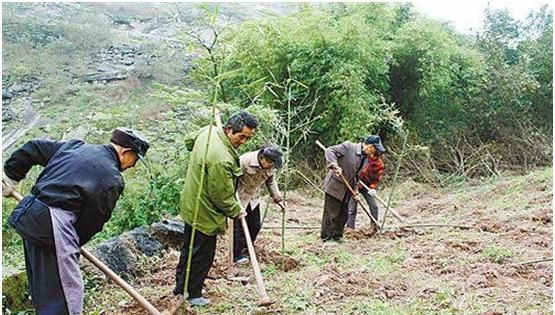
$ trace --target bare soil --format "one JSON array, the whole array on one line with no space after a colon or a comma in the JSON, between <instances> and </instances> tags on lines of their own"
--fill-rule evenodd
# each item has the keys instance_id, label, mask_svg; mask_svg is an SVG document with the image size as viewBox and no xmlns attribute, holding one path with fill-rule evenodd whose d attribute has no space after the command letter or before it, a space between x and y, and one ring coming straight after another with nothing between
<instances>
[{"instance_id":1,"label":"bare soil","mask_svg":"<svg viewBox=\"0 0 555 315\"><path fill-rule=\"evenodd\" d=\"M169 251L152 270L134 284L160 310L173 310L177 314L322 314L540 314L551 314L553 280L552 261L532 262L536 260L552 258L553 248L552 232L553 226L551 176L543 175L545 180L538 180L527 185L525 190L510 191L529 178L503 179L495 183L443 192L415 187L414 191L431 191L395 201L395 209L409 222L419 222L470 225L473 229L460 229L448 227L400 228L403 224L388 216L383 233L370 234L370 222L363 212L359 214L356 230L346 232L344 243L320 242L318 229L286 229L286 263L282 265L280 229L263 229L255 244L269 296L277 303L267 307L258 306L258 296L252 270L250 265L235 267L234 275L243 281L228 280L227 253L227 241L224 235L219 239L217 256L205 285L205 296L213 302L210 307L202 309L181 308L176 311L180 301L171 295L174 281L174 271L179 255L177 251ZM286 225L319 226L323 202L321 197L291 192L286 217L291 220ZM104 308L105 314L145 314L138 304L123 296L128 301ZM270 208L265 226L279 226L282 214L276 209ZM119 290L112 285L106 285L106 291ZM383 218L383 206L380 211Z\"/></svg>"}]
</instances>

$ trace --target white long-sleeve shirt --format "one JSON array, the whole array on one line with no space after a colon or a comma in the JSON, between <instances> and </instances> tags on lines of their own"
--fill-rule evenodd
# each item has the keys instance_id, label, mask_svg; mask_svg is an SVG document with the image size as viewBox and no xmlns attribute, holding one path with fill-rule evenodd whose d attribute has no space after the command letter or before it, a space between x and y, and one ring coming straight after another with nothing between
<instances>
[{"instance_id":1,"label":"white long-sleeve shirt","mask_svg":"<svg viewBox=\"0 0 555 315\"><path fill-rule=\"evenodd\" d=\"M280 196L280 193L275 178L276 168L266 169L261 168L258 158L259 151L253 151L243 154L240 158L240 163L243 175L239 176L238 192L241 205L245 208L250 204L252 210L253 209L260 204L260 188L265 183L269 191L270 195L273 199Z\"/></svg>"}]
</instances>

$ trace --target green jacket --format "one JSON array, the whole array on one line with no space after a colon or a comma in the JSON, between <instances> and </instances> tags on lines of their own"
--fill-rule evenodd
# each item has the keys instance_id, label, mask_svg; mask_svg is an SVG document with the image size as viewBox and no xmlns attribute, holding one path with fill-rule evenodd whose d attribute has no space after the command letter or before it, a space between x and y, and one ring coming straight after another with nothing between
<instances>
[{"instance_id":1,"label":"green jacket","mask_svg":"<svg viewBox=\"0 0 555 315\"><path fill-rule=\"evenodd\" d=\"M206 163L206 170L204 178L204 184L200 184L202 167L209 129L205 126L196 137L189 136L186 140L186 148L191 151L188 168L181 196L181 215L184 221L193 226L196 201L200 188L201 190L198 206L198 212L196 220L196 228L201 232L207 235L224 234L227 226L226 217L237 217L241 210L240 204L236 196L237 180L241 173L238 154L221 128L212 127Z\"/></svg>"}]
</instances>

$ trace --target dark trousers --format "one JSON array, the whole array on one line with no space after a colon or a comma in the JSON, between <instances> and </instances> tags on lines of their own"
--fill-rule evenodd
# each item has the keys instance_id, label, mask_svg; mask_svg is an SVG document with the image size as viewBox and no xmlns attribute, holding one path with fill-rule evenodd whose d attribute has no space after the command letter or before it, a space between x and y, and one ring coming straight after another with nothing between
<instances>
[{"instance_id":1,"label":"dark trousers","mask_svg":"<svg viewBox=\"0 0 555 315\"><path fill-rule=\"evenodd\" d=\"M18 205L10 217L10 223L23 237L26 272L33 305L37 315L78 315L82 313L83 299L83 288L79 262L79 238L74 226L77 219L76 212L48 206L32 196L27 196Z\"/></svg>"},{"instance_id":2,"label":"dark trousers","mask_svg":"<svg viewBox=\"0 0 555 315\"><path fill-rule=\"evenodd\" d=\"M350 197L349 195L346 195L342 201L337 199L326 193L325 195L325 199L323 215L321 230L321 239L326 240L333 239L337 239L343 237L344 226L347 221L348 215L348 205Z\"/></svg>"},{"instance_id":3,"label":"dark trousers","mask_svg":"<svg viewBox=\"0 0 555 315\"><path fill-rule=\"evenodd\" d=\"M26 270L30 292L35 310L37 315L58 315L69 314L65 297L60 278L56 254L54 250L38 246L28 241L24 240L24 247Z\"/></svg>"},{"instance_id":4,"label":"dark trousers","mask_svg":"<svg viewBox=\"0 0 555 315\"><path fill-rule=\"evenodd\" d=\"M249 203L246 210L247 212L246 220L250 236L253 243L259 233L261 228L260 209L259 203L252 211ZM234 250L233 248L234 258L242 256L244 252L247 247L246 240L242 224L240 219L235 219L233 224L234 234Z\"/></svg>"},{"instance_id":5,"label":"dark trousers","mask_svg":"<svg viewBox=\"0 0 555 315\"><path fill-rule=\"evenodd\" d=\"M367 190L359 190L359 192L364 198L369 206L371 215L377 220L379 219L379 209L377 204L375 198L368 194ZM355 228L355 222L356 220L358 203L353 198L349 198L351 199L349 203L348 212L348 218L346 226L351 228Z\"/></svg>"},{"instance_id":6,"label":"dark trousers","mask_svg":"<svg viewBox=\"0 0 555 315\"><path fill-rule=\"evenodd\" d=\"M195 231L190 270L189 282L187 288L188 298L196 298L202 296L202 289L206 278L213 263L215 257L217 236L209 236L197 230ZM192 231L192 227L185 223L184 243L182 249L179 262L176 269L176 285L174 289L174 294L184 294L185 281L187 270L187 262Z\"/></svg>"}]
</instances>

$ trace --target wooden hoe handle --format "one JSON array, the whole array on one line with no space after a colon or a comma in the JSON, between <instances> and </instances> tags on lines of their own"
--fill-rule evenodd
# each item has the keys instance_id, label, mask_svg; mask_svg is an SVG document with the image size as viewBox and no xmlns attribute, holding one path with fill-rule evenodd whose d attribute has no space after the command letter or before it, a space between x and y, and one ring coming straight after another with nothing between
<instances>
[{"instance_id":1,"label":"wooden hoe handle","mask_svg":"<svg viewBox=\"0 0 555 315\"><path fill-rule=\"evenodd\" d=\"M257 284L259 296L259 305L269 305L273 303L270 299L266 291L259 265L256 256L246 220L243 216L241 219L241 223L243 227L249 255L254 272Z\"/></svg>"}]
</instances>

